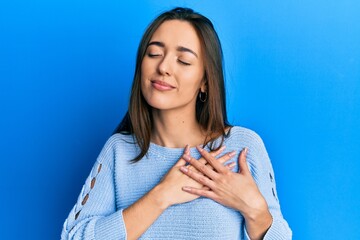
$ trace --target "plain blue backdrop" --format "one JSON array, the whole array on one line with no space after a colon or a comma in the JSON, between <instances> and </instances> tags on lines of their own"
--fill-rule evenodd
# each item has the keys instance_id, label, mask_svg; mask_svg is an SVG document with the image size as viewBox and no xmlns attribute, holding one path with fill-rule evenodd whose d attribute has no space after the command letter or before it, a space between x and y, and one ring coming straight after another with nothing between
<instances>
[{"instance_id":1,"label":"plain blue backdrop","mask_svg":"<svg viewBox=\"0 0 360 240\"><path fill-rule=\"evenodd\" d=\"M356 0L278 1L163 0L152 1L70 0L10 0L0 2L0 139L1 176L0 185L1 239L59 239L63 223L75 202L83 184L103 145L125 113L134 69L137 46L145 28L154 17L163 11L179 5L193 8L212 19L222 41L225 59L228 112L230 123L253 129L263 138L274 167L282 210L294 233L294 239L359 239L360 233L360 157L360 2Z\"/></svg>"}]
</instances>

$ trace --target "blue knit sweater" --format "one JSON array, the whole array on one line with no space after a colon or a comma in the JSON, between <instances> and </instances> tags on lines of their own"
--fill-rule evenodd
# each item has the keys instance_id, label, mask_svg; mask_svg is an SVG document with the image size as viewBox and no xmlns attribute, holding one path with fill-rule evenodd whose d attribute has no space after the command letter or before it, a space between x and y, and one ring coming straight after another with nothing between
<instances>
[{"instance_id":1,"label":"blue knit sweater","mask_svg":"<svg viewBox=\"0 0 360 240\"><path fill-rule=\"evenodd\" d=\"M140 161L131 165L129 161L139 154L139 147L131 142L135 141L131 135L115 134L107 141L95 163L83 187L76 203L65 222L62 230L61 239L84 239L113 240L126 239L126 229L122 214L123 210L135 202L154 187L183 154L183 148L167 148L151 143L147 155ZM224 206L210 199L201 197L190 202L172 206L165 210L160 216L139 239L224 239L228 240L237 239L249 239L245 229L244 218L238 211ZM256 133L248 129L240 127L232 127L224 143L227 152L237 150L237 156L244 147L248 147L247 161L250 170L260 190L267 202L273 218L273 222L264 239L274 240L291 239L292 233L281 212L276 190L273 168L262 140ZM197 158L201 157L195 148L191 148L191 155ZM232 170L238 172L238 165ZM231 161L238 162L235 156ZM220 144L220 138L215 141Z\"/></svg>"}]
</instances>

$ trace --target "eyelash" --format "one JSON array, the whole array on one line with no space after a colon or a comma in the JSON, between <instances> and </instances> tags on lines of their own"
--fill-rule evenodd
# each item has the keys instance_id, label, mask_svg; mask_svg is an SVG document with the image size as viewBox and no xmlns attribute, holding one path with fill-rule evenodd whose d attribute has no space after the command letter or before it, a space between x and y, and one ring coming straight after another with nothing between
<instances>
[{"instance_id":1,"label":"eyelash","mask_svg":"<svg viewBox=\"0 0 360 240\"><path fill-rule=\"evenodd\" d=\"M149 58L150 57L154 57L161 56L161 54L152 54L148 53Z\"/></svg>"},{"instance_id":2,"label":"eyelash","mask_svg":"<svg viewBox=\"0 0 360 240\"><path fill-rule=\"evenodd\" d=\"M183 65L188 66L192 64L185 62L178 59L178 62Z\"/></svg>"},{"instance_id":3,"label":"eyelash","mask_svg":"<svg viewBox=\"0 0 360 240\"><path fill-rule=\"evenodd\" d=\"M178 58L178 62L183 65L188 66L192 64L183 61L179 59ZM162 55L160 54L154 54L148 53L148 56L151 58L157 57Z\"/></svg>"}]
</instances>

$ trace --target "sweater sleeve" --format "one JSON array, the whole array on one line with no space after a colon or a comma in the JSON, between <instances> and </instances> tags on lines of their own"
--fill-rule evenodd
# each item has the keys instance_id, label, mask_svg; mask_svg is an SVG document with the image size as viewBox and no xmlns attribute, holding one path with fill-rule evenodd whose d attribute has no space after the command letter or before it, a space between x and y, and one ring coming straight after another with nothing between
<instances>
[{"instance_id":1,"label":"sweater sleeve","mask_svg":"<svg viewBox=\"0 0 360 240\"><path fill-rule=\"evenodd\" d=\"M123 219L123 209L116 209L114 178L114 166L115 138L111 137L107 142L101 152L83 186L77 201L64 223L61 235L61 240L101 240L126 239L126 231Z\"/></svg>"},{"instance_id":2,"label":"sweater sleeve","mask_svg":"<svg viewBox=\"0 0 360 240\"><path fill-rule=\"evenodd\" d=\"M250 170L259 189L262 194L267 202L269 209L273 219L272 225L270 227L264 237L264 240L287 240L292 239L292 232L287 222L283 217L281 212L280 205L277 194L274 174L271 162L263 142L261 138L257 134L253 132L252 137L252 146L249 146L248 159L247 159ZM247 233L246 229L244 229L245 240L251 240Z\"/></svg>"}]
</instances>

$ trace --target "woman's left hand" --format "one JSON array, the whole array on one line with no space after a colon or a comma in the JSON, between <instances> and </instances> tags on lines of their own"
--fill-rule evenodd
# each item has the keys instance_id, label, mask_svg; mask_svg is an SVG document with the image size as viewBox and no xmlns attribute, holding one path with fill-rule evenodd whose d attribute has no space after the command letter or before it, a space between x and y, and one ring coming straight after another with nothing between
<instances>
[{"instance_id":1,"label":"woman's left hand","mask_svg":"<svg viewBox=\"0 0 360 240\"><path fill-rule=\"evenodd\" d=\"M234 172L220 163L204 149L198 147L197 149L211 167L204 164L189 156L185 160L203 174L201 174L190 170L190 169L182 167L181 171L185 174L203 185L208 186L209 190L200 189L184 186L182 190L193 194L209 198L223 205L234 209L240 211L243 216L247 219L254 220L264 215L269 215L268 207L266 201L260 192L248 168L246 161L247 148L243 149L240 154L238 159L239 165L239 172Z\"/></svg>"}]
</instances>

